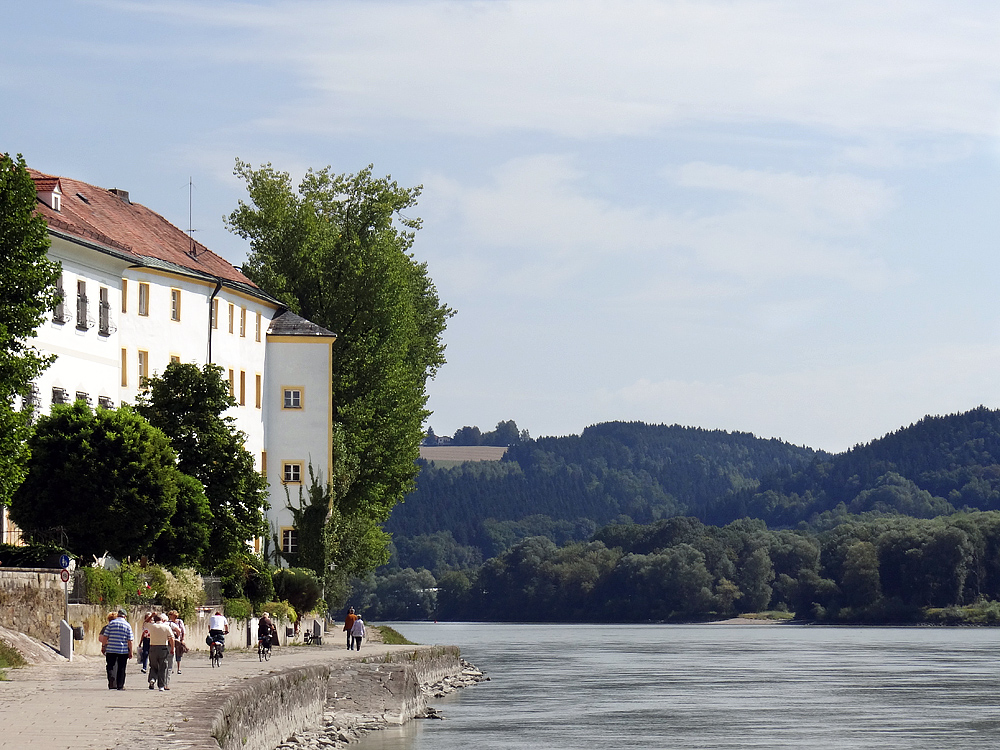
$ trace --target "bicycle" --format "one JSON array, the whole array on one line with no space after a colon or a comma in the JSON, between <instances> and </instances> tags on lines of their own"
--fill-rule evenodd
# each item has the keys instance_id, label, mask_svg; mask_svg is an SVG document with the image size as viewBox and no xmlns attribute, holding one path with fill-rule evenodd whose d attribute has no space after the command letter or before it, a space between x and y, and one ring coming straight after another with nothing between
<instances>
[{"instance_id":1,"label":"bicycle","mask_svg":"<svg viewBox=\"0 0 1000 750\"><path fill-rule=\"evenodd\" d=\"M221 665L223 645L217 641L213 641L210 646L210 660L213 668L222 666Z\"/></svg>"},{"instance_id":2,"label":"bicycle","mask_svg":"<svg viewBox=\"0 0 1000 750\"><path fill-rule=\"evenodd\" d=\"M263 639L258 641L258 655L260 661L269 661L271 654L271 647L269 639Z\"/></svg>"}]
</instances>

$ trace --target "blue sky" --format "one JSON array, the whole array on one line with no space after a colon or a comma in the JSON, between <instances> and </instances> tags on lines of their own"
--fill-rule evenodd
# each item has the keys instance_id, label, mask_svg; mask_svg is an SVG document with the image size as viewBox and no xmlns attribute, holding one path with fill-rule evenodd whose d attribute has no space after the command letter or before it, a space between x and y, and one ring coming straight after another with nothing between
<instances>
[{"instance_id":1,"label":"blue sky","mask_svg":"<svg viewBox=\"0 0 1000 750\"><path fill-rule=\"evenodd\" d=\"M448 363L430 385L431 424L439 434L513 418L535 436L577 433L593 422L622 419L738 430L835 451L873 439L925 416L1000 404L1000 319L997 302L1000 225L1000 7L989 2L740 0L664 1L310 2L115 2L55 0L11 6L0 51L0 145L43 171L128 190L132 198L187 228L189 178L193 180L193 222L198 239L239 266L247 249L221 222L244 195L233 161L268 162L298 178L310 166L351 173L370 163L405 185L423 184L416 255L427 263L443 300L459 311L446 333Z\"/></svg>"}]
</instances>

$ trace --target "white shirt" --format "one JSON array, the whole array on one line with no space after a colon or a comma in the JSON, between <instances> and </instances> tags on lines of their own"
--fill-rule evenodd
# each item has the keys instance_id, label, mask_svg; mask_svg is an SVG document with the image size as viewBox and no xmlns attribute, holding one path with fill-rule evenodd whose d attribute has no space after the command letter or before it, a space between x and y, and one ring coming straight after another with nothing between
<instances>
[{"instance_id":1,"label":"white shirt","mask_svg":"<svg viewBox=\"0 0 1000 750\"><path fill-rule=\"evenodd\" d=\"M228 620L222 615L212 615L209 620L209 630L215 630L224 631L228 626Z\"/></svg>"}]
</instances>

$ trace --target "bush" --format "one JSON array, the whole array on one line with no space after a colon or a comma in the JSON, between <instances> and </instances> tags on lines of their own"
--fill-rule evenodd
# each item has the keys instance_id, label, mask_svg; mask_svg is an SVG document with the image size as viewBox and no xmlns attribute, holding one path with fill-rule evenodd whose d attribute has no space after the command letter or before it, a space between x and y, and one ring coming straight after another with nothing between
<instances>
[{"instance_id":1,"label":"bush","mask_svg":"<svg viewBox=\"0 0 1000 750\"><path fill-rule=\"evenodd\" d=\"M189 620L195 616L196 608L202 605L205 601L206 596L203 582L200 575L193 568L178 568L173 571L158 569L162 574L162 582L157 589L158 599L164 610L176 610L182 619Z\"/></svg>"},{"instance_id":2,"label":"bush","mask_svg":"<svg viewBox=\"0 0 1000 750\"><path fill-rule=\"evenodd\" d=\"M295 620L295 612L293 607L286 601L277 602L276 600L263 604L259 611L265 611L269 613L272 619L276 622L283 620L287 622L291 622Z\"/></svg>"},{"instance_id":3,"label":"bush","mask_svg":"<svg viewBox=\"0 0 1000 750\"><path fill-rule=\"evenodd\" d=\"M70 554L68 550L53 543L40 543L21 546L6 544L0 544L0 564L6 567L37 568L59 568L59 559L62 554Z\"/></svg>"},{"instance_id":4,"label":"bush","mask_svg":"<svg viewBox=\"0 0 1000 750\"><path fill-rule=\"evenodd\" d=\"M86 599L88 603L101 605L107 608L125 604L125 593L119 577L116 572L101 568L87 567L83 569L86 588Z\"/></svg>"},{"instance_id":5,"label":"bush","mask_svg":"<svg viewBox=\"0 0 1000 750\"><path fill-rule=\"evenodd\" d=\"M274 587L270 570L264 562L253 556L243 558L231 558L220 565L217 572L221 578L222 594L225 599L234 599L245 598L258 605L274 597Z\"/></svg>"},{"instance_id":6,"label":"bush","mask_svg":"<svg viewBox=\"0 0 1000 750\"><path fill-rule=\"evenodd\" d=\"M307 613L313 610L322 598L322 587L316 575L312 570L301 568L289 568L276 571L273 575L273 579L276 596L289 602L295 611L297 620Z\"/></svg>"},{"instance_id":7,"label":"bush","mask_svg":"<svg viewBox=\"0 0 1000 750\"><path fill-rule=\"evenodd\" d=\"M250 601L244 598L238 598L236 599L228 599L224 601L224 611L228 619L239 621L247 621L253 616L253 607Z\"/></svg>"}]
</instances>

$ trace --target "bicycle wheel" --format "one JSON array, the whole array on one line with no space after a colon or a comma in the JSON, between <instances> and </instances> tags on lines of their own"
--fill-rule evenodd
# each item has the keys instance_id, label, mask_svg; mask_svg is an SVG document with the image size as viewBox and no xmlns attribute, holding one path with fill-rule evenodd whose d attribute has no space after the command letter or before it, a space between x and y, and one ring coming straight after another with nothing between
<instances>
[{"instance_id":1,"label":"bicycle wheel","mask_svg":"<svg viewBox=\"0 0 1000 750\"><path fill-rule=\"evenodd\" d=\"M258 654L260 662L265 660L265 649L262 645L258 644Z\"/></svg>"},{"instance_id":2,"label":"bicycle wheel","mask_svg":"<svg viewBox=\"0 0 1000 750\"><path fill-rule=\"evenodd\" d=\"M270 659L271 653L271 649L269 645L264 651L264 660L267 661Z\"/></svg>"},{"instance_id":3,"label":"bicycle wheel","mask_svg":"<svg viewBox=\"0 0 1000 750\"><path fill-rule=\"evenodd\" d=\"M211 652L211 662L213 668L221 666L221 661L218 647L213 644Z\"/></svg>"}]
</instances>

